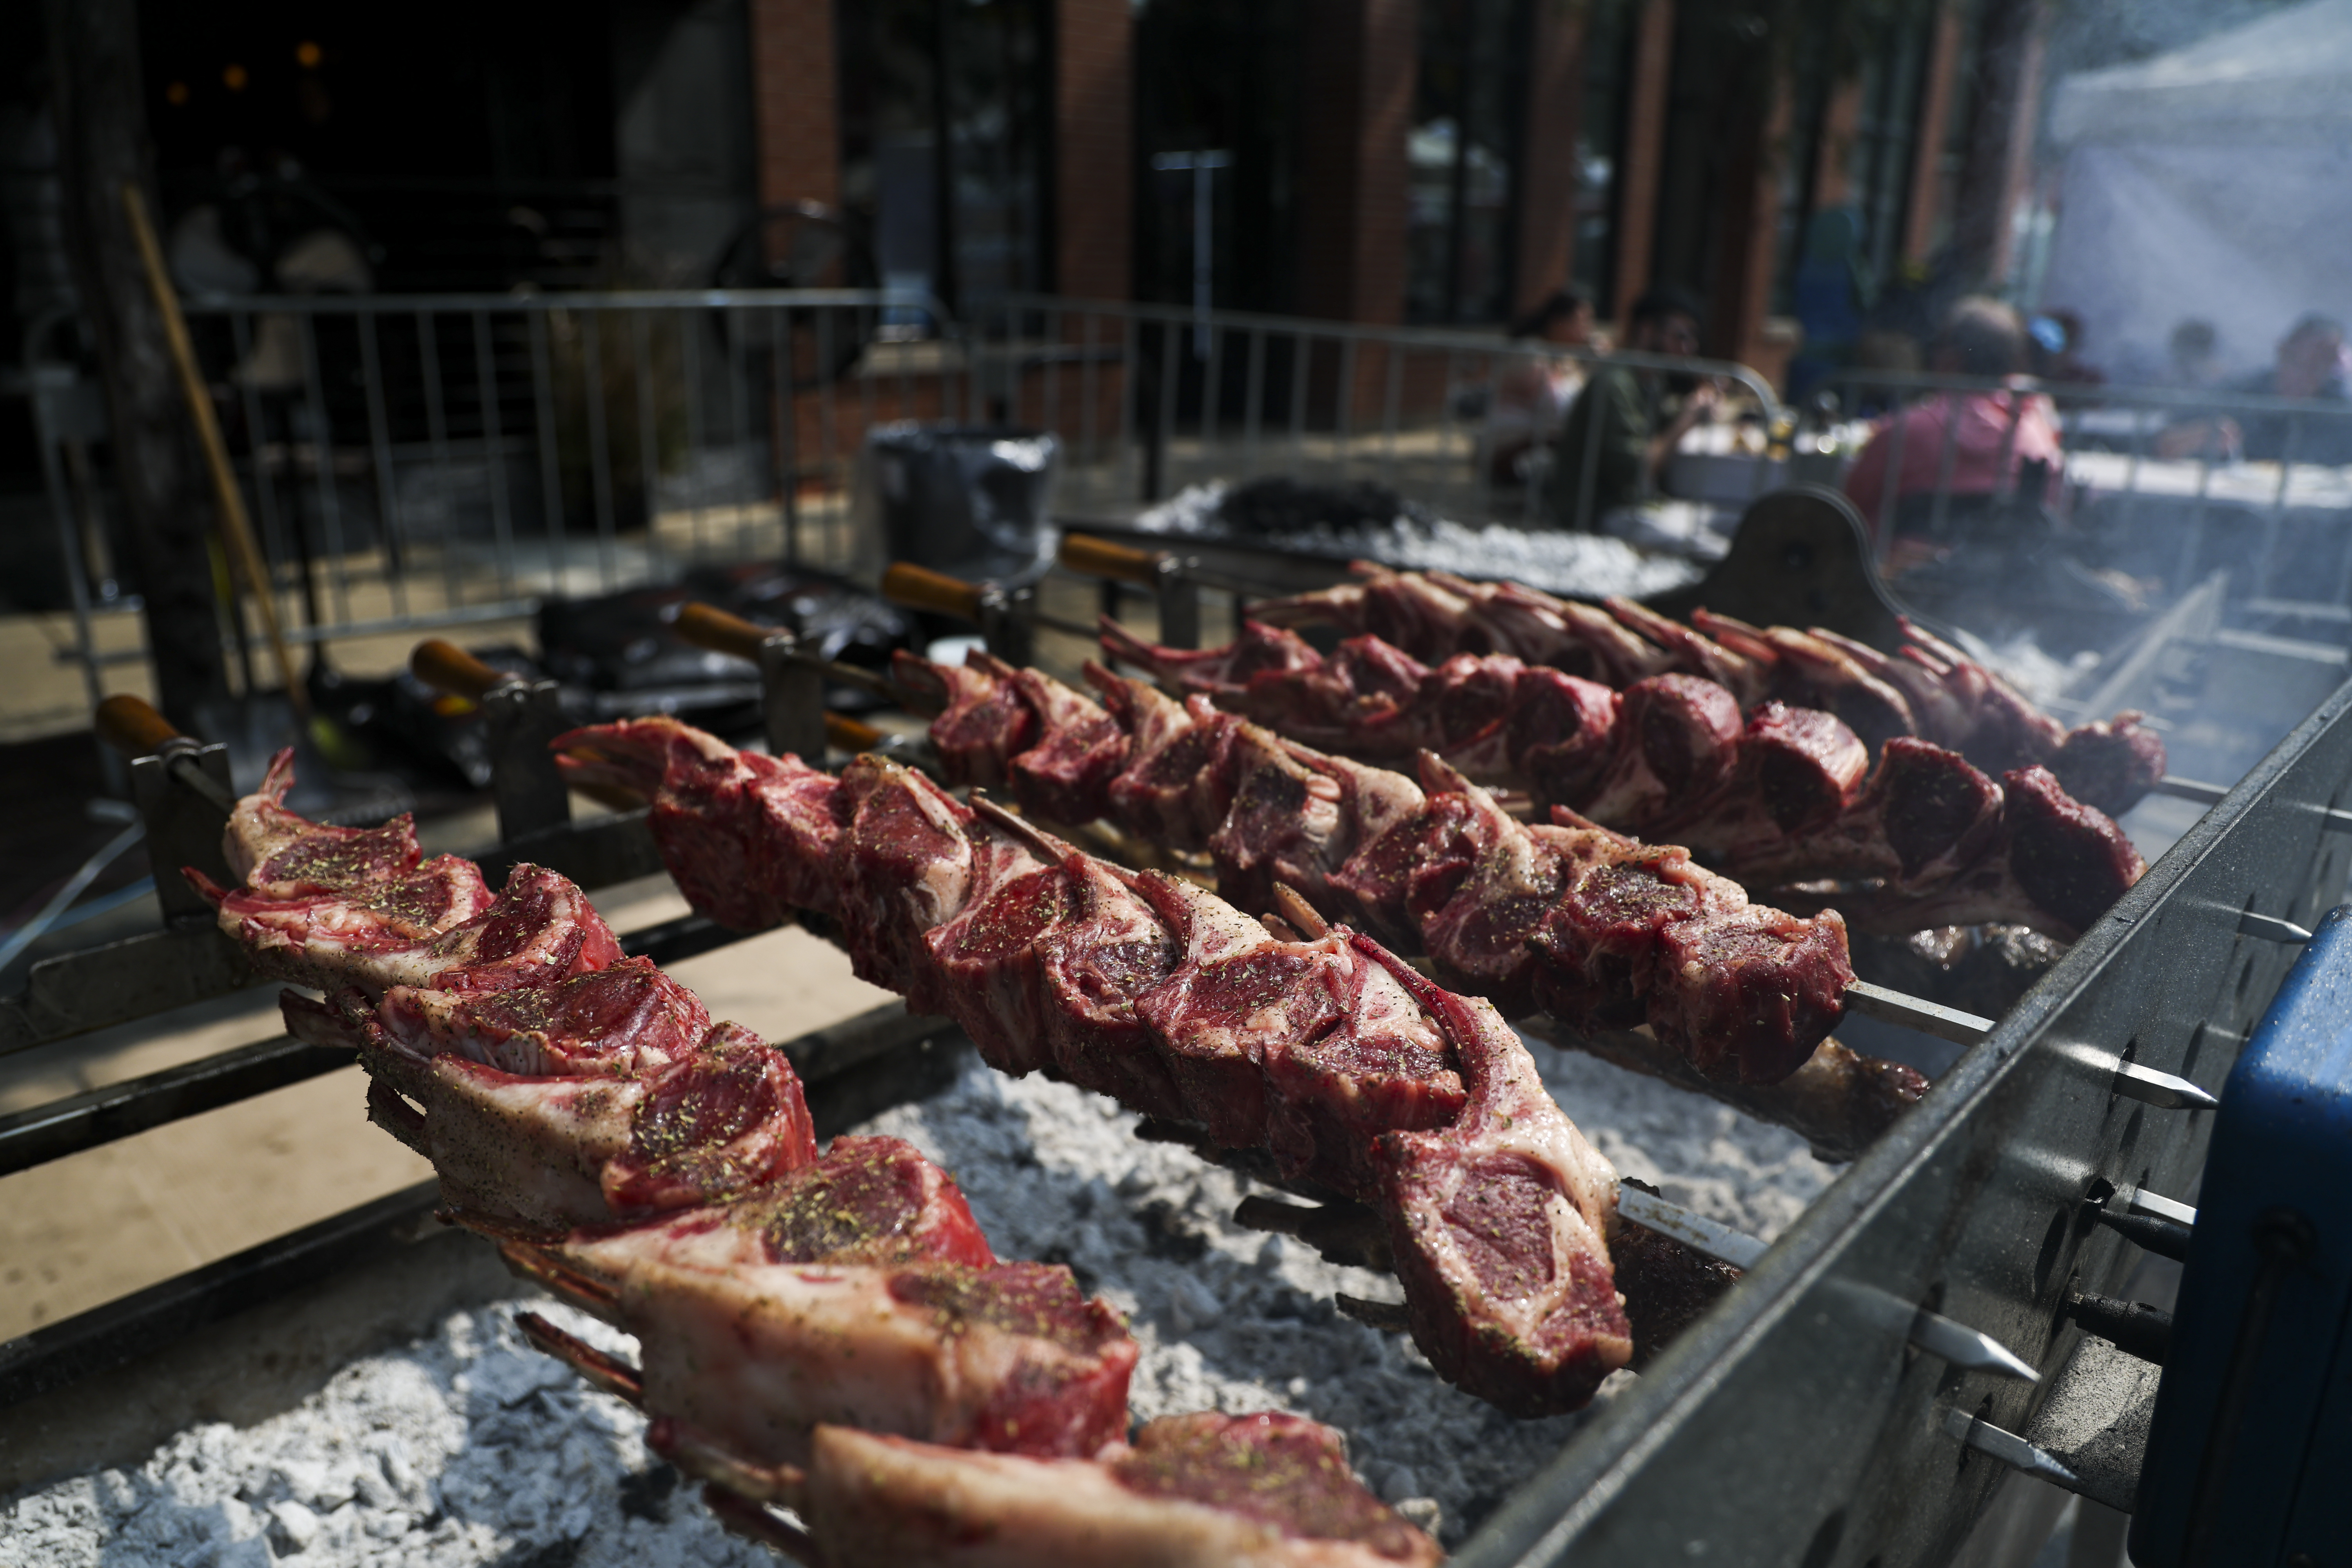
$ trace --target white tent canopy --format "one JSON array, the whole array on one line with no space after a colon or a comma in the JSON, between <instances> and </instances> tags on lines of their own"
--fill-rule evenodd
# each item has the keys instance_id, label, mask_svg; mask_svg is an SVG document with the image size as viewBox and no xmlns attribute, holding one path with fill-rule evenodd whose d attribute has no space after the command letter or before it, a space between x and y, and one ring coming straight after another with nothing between
<instances>
[{"instance_id":1,"label":"white tent canopy","mask_svg":"<svg viewBox=\"0 0 2352 1568\"><path fill-rule=\"evenodd\" d=\"M2058 217L2041 295L2044 308L2070 308L2085 321L2088 358L2116 374L2159 367L2172 326L2193 317L2217 325L2225 363L2249 370L2268 363L2275 341L2306 310L2352 318L2352 0L2315 0L2150 60L2070 76L2059 85L2049 130L2068 153Z\"/></svg>"},{"instance_id":2,"label":"white tent canopy","mask_svg":"<svg viewBox=\"0 0 2352 1568\"><path fill-rule=\"evenodd\" d=\"M2236 128L2269 142L2294 131L2339 137L2352 130L2352 0L2315 0L2147 61L2071 75L2058 86L2049 132L2062 145L2123 140L2210 142Z\"/></svg>"}]
</instances>

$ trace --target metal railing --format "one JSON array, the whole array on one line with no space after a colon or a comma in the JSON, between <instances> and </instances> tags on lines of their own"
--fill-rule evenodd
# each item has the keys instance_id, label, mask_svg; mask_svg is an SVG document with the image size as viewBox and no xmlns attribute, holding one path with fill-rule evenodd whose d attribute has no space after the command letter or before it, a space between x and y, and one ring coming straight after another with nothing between
<instances>
[{"instance_id":1,"label":"metal railing","mask_svg":"<svg viewBox=\"0 0 2352 1568\"><path fill-rule=\"evenodd\" d=\"M1926 418L1881 419L1888 447L1882 482L1864 481L1854 500L1870 521L1882 559L1905 533L1941 542L1964 532L1986 508L2045 505L2086 551L2178 597L2219 566L2231 571L2231 596L2321 609L2352 605L2352 403L2338 399L2289 399L2215 388L2124 387L1853 370L1829 381L1845 410L1925 412ZM1798 436L1799 457L1827 444L1850 461L1870 433L1859 421L1810 428ZM1963 423L1945 411L1973 402L1978 415L2000 427L1997 451L1964 451ZM2021 492L2040 429L2056 444L2045 495ZM1915 441L1924 433L1935 440L1933 462L1923 474Z\"/></svg>"},{"instance_id":2,"label":"metal railing","mask_svg":"<svg viewBox=\"0 0 2352 1568\"><path fill-rule=\"evenodd\" d=\"M1280 472L1304 480L1379 479L1444 516L1470 523L1527 515L1528 486L1494 482L1482 410L1505 373L1603 356L1490 335L1037 296L994 297L961 322L928 296L898 290L675 290L593 293L202 299L185 309L258 534L281 624L297 643L343 642L525 618L543 601L675 582L696 567L759 559L845 572L873 563L857 538L856 458L875 426L906 420L1029 426L1060 437L1059 510L1117 519L1192 483ZM145 658L142 648L100 651L86 561L109 526L87 483L52 464L56 511L78 604L85 607L72 649L95 695L103 664ZM1611 363L1669 376L1714 376L1744 393L1762 422L1780 417L1769 385L1750 369L1724 363L1625 353ZM225 604L224 632L250 672L258 627ZM1597 464L1586 461L1571 513L1591 519Z\"/></svg>"},{"instance_id":3,"label":"metal railing","mask_svg":"<svg viewBox=\"0 0 2352 1568\"><path fill-rule=\"evenodd\" d=\"M848 476L867 428L894 420L964 420L977 416L959 329L935 300L901 290L754 290L193 300L185 310L257 528L286 635L299 643L338 641L529 616L542 599L602 594L676 579L693 566L761 558L839 567L849 561ZM81 481L52 463L50 485L77 603L95 604L85 562L110 528L104 476ZM142 649L100 654L85 614L74 649L96 691L101 664L146 657ZM254 630L239 613L224 628L251 668Z\"/></svg>"},{"instance_id":4,"label":"metal railing","mask_svg":"<svg viewBox=\"0 0 2352 1568\"><path fill-rule=\"evenodd\" d=\"M1091 516L1120 514L1194 484L1278 473L1308 481L1378 480L1449 518L1466 522L1527 519L1542 476L1497 480L1488 462L1486 407L1506 372L1576 365L1582 384L1600 363L1680 377L1712 377L1745 392L1761 426L1780 416L1772 388L1758 373L1736 363L1566 347L1475 331L1370 326L1319 319L1033 295L1001 295L973 304L965 323L983 395L1011 420L1058 430L1069 449L1099 457L1106 432L1116 432L1120 460L1077 465L1061 490L1063 510ZM1593 514L1597 463L1585 463L1568 515L1588 523ZM1113 395L1102 385L1101 366L1129 370ZM1075 400L1078 426L1065 425Z\"/></svg>"}]
</instances>

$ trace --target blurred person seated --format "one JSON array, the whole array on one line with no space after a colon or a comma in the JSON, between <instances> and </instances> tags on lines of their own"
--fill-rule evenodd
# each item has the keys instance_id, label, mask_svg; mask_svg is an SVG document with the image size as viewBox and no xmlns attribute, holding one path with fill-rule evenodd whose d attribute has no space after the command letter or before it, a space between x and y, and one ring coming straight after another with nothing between
<instances>
[{"instance_id":1,"label":"blurred person seated","mask_svg":"<svg viewBox=\"0 0 2352 1568\"><path fill-rule=\"evenodd\" d=\"M2028 324L2031 374L2047 383L2086 385L2105 384L2105 374L2084 361L2080 354L2086 332L2079 314L2068 310L2054 310L2036 316Z\"/></svg>"},{"instance_id":2,"label":"blurred person seated","mask_svg":"<svg viewBox=\"0 0 2352 1568\"><path fill-rule=\"evenodd\" d=\"M1879 423L1843 485L1875 537L1882 519L1892 514L1899 533L1911 515L1931 506L1951 451L1946 493L1963 504L1944 509L1948 523L2015 490L2022 466L2038 464L2045 489L2054 488L2063 461L2059 430L2049 399L2017 387L1936 392ZM1930 353L1929 369L1938 374L2007 380L2021 373L2028 354L2026 327L2014 309L1987 297L1969 297L1955 304L1943 321Z\"/></svg>"},{"instance_id":3,"label":"blurred person seated","mask_svg":"<svg viewBox=\"0 0 2352 1568\"><path fill-rule=\"evenodd\" d=\"M1489 483L1511 489L1527 483L1529 454L1558 436L1565 414L1586 376L1580 362L1529 351L1500 360L1481 436L1482 461ZM1584 348L1599 347L1592 300L1571 288L1559 289L1507 330L1514 344Z\"/></svg>"},{"instance_id":4,"label":"blurred person seated","mask_svg":"<svg viewBox=\"0 0 2352 1568\"><path fill-rule=\"evenodd\" d=\"M2201 388L2218 384L2221 379L2217 329L2211 322L2198 319L2184 319L2172 330L2168 342L2168 365L2158 377L2158 384L2173 387Z\"/></svg>"},{"instance_id":5,"label":"blurred person seated","mask_svg":"<svg viewBox=\"0 0 2352 1568\"><path fill-rule=\"evenodd\" d=\"M1539 510L1546 520L1558 526L1591 529L1601 515L1654 494L1664 468L1682 438L1721 401L1715 383L1606 362L1597 367L1570 408L1559 435L1550 448L1551 465L1542 482ZM1661 355L1696 356L1700 347L1701 306L1686 290L1662 285L1646 291L1631 308L1626 350ZM1590 510L1580 508L1590 464ZM1679 405L1668 413L1669 400L1679 395Z\"/></svg>"},{"instance_id":6,"label":"blurred person seated","mask_svg":"<svg viewBox=\"0 0 2352 1568\"><path fill-rule=\"evenodd\" d=\"M2344 358L2346 329L2340 321L2311 312L2300 319L2279 342L2273 368L2221 384L2219 390L2346 405L2342 416L2319 413L2300 417L2283 409L2186 418L2167 427L2156 439L2158 455L2169 458L2200 457L2213 460L2293 461L2332 466L2352 465L2352 392L2347 392Z\"/></svg>"}]
</instances>

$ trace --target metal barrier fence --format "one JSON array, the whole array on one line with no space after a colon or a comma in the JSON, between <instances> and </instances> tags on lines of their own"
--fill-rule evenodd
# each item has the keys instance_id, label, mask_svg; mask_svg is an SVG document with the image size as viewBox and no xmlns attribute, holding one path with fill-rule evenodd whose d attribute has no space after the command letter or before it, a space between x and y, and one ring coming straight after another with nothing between
<instances>
[{"instance_id":1,"label":"metal barrier fence","mask_svg":"<svg viewBox=\"0 0 2352 1568\"><path fill-rule=\"evenodd\" d=\"M1964 537L1991 510L2043 507L2070 535L2073 547L2178 597L2218 567L2231 571L2232 598L2276 605L2281 612L2340 621L2352 600L2352 403L2340 398L2295 400L2217 388L2149 388L2058 383L2024 384L2030 391L1984 378L1852 371L1829 381L1845 414L1905 412L1887 425L1885 462L1862 476L1854 499L1871 523L1882 560L1906 534L1938 542ZM1814 421L1796 437L1800 459L1832 449L1825 472L1839 470L1871 431L1858 419ZM2048 489L2035 494L2032 462L2043 462Z\"/></svg>"},{"instance_id":2,"label":"metal barrier fence","mask_svg":"<svg viewBox=\"0 0 2352 1568\"><path fill-rule=\"evenodd\" d=\"M902 420L1025 426L1061 438L1060 511L1117 518L1192 482L1280 472L1307 479L1378 479L1447 516L1470 522L1524 514L1528 486L1495 480L1486 408L1505 379L1588 370L1596 354L1485 335L1037 296L992 298L960 322L929 297L894 290L742 290L221 299L189 301L186 311L256 523L284 626L297 642L348 641L527 616L541 601L676 581L697 567L764 557L841 571L876 564L853 514L855 460L873 426ZM109 602L100 577L110 526L79 466L52 460L49 485L79 611L76 647L95 700L102 663L145 657L137 648L101 654L90 621ZM1761 378L1736 364L1624 354L1624 365L1738 383L1769 420L1778 408ZM65 404L35 377L47 455L68 448ZM224 626L252 668L254 629L238 612ZM1588 463L1575 509L1589 518L1595 477Z\"/></svg>"},{"instance_id":3,"label":"metal barrier fence","mask_svg":"<svg viewBox=\"0 0 2352 1568\"><path fill-rule=\"evenodd\" d=\"M1733 384L1753 400L1757 424L1769 426L1780 414L1770 386L1753 370L1727 362L1570 348L1471 331L1381 327L1297 317L1009 294L974 304L964 325L985 394L1014 421L1058 429L1081 455L1102 456L1099 426L1062 425L1074 389L1083 420L1097 416L1097 366L1129 370L1115 393L1119 459L1080 464L1062 489L1062 509L1083 515L1118 513L1166 498L1190 484L1278 473L1307 480L1376 479L1450 518L1469 522L1527 517L1543 479L1541 458L1522 475L1496 473L1494 401L1515 374L1522 384L1568 372L1570 395L1598 363ZM1597 475L1591 462L1568 483L1570 516L1590 521Z\"/></svg>"},{"instance_id":4,"label":"metal barrier fence","mask_svg":"<svg viewBox=\"0 0 2352 1568\"><path fill-rule=\"evenodd\" d=\"M769 290L202 300L185 310L257 529L287 635L302 643L382 637L528 616L544 597L592 595L677 579L693 567L761 557L838 565L848 560L847 478L866 428L894 419L961 421L977 415L959 331L935 300L899 290ZM104 503L104 479L58 454L84 454L104 428L86 429L64 367L37 365L31 381L54 508L77 609L77 657L97 692L99 666L144 652L100 653L91 621L109 603L101 565L121 538ZM243 647L256 635L240 616L223 634Z\"/></svg>"}]
</instances>

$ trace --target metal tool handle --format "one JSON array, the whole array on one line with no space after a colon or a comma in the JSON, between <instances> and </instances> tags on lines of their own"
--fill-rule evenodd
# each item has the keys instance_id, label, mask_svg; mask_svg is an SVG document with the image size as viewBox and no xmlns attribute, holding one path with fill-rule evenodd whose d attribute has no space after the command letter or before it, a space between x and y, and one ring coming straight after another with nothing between
<instances>
[{"instance_id":1,"label":"metal tool handle","mask_svg":"<svg viewBox=\"0 0 2352 1568\"><path fill-rule=\"evenodd\" d=\"M1161 557L1157 553L1083 534L1066 534L1059 546L1058 563L1075 574L1127 582L1147 586L1157 585Z\"/></svg>"},{"instance_id":2,"label":"metal tool handle","mask_svg":"<svg viewBox=\"0 0 2352 1568\"><path fill-rule=\"evenodd\" d=\"M419 643L411 654L410 670L417 679L434 689L479 703L493 689L515 678L492 667L452 643L441 638L428 638Z\"/></svg>"},{"instance_id":3,"label":"metal tool handle","mask_svg":"<svg viewBox=\"0 0 2352 1568\"><path fill-rule=\"evenodd\" d=\"M824 717L825 739L831 747L845 752L857 753L872 750L885 739L883 731L874 726L842 714L827 711Z\"/></svg>"},{"instance_id":4,"label":"metal tool handle","mask_svg":"<svg viewBox=\"0 0 2352 1568\"><path fill-rule=\"evenodd\" d=\"M910 563L901 562L893 563L885 574L880 586L884 597L895 605L942 614L976 623L982 619L983 587Z\"/></svg>"},{"instance_id":5,"label":"metal tool handle","mask_svg":"<svg viewBox=\"0 0 2352 1568\"><path fill-rule=\"evenodd\" d=\"M94 727L100 740L127 758L133 759L160 752L169 742L184 738L166 718L144 700L127 694L113 694L101 701L95 711Z\"/></svg>"},{"instance_id":6,"label":"metal tool handle","mask_svg":"<svg viewBox=\"0 0 2352 1568\"><path fill-rule=\"evenodd\" d=\"M149 702L127 693L103 699L94 714L94 729L102 742L130 760L131 792L143 821L148 856L164 920L210 919L212 908L181 876L183 867L193 867L219 882L235 885L222 848L222 822L236 809L224 746L204 745L184 735Z\"/></svg>"},{"instance_id":7,"label":"metal tool handle","mask_svg":"<svg viewBox=\"0 0 2352 1568\"><path fill-rule=\"evenodd\" d=\"M690 602L681 608L673 626L681 638L698 647L754 662L758 660L761 646L777 632L774 628L763 626L701 602Z\"/></svg>"}]
</instances>

